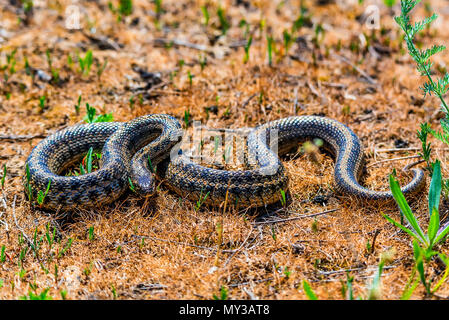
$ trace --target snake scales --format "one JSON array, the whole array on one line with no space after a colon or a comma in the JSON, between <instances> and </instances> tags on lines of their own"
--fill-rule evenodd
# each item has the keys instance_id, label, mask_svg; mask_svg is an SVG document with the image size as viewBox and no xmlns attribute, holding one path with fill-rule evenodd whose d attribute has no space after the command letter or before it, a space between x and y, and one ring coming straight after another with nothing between
<instances>
[{"instance_id":1,"label":"snake scales","mask_svg":"<svg viewBox=\"0 0 449 320\"><path fill-rule=\"evenodd\" d=\"M368 200L385 200L393 198L389 191L374 191L361 186L359 180L363 166L363 153L361 142L351 129L336 120L314 116L294 116L266 123L257 127L248 134L247 145L248 154L255 163L249 170L226 171L208 167L192 162L178 146L182 136L182 130L178 120L168 115L147 115L125 123L115 122L77 125L61 130L43 140L33 149L26 162L30 174L24 178L25 187L30 186L36 196L37 190L45 190L50 180L50 189L41 207L49 209L72 209L76 207L98 207L112 202L122 195L129 187L130 183L142 194L152 194L155 190L155 183L149 167L154 166L170 156L170 161L166 161L161 175L157 170L168 187L179 194L193 200L197 200L202 197L206 203L218 205L226 199L230 203L237 203L242 206L262 206L280 201L281 191L288 189L288 178L284 167L278 156L296 146L302 139L317 137L322 139L336 159L334 172L335 188L339 193L356 196ZM90 147L94 149L102 150L101 165L97 171L78 176L64 176L60 175L69 165L80 160ZM412 181L401 190L406 194L415 192L422 187L425 179L422 170L412 168L414 175ZM273 131L277 133L278 154L269 147L273 141L267 141Z\"/></svg>"}]
</instances>

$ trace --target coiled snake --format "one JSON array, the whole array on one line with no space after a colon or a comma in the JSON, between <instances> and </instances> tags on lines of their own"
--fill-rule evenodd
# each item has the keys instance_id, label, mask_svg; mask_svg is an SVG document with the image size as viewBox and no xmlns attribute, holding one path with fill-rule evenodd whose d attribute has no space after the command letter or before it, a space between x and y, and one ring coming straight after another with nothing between
<instances>
[{"instance_id":1,"label":"coiled snake","mask_svg":"<svg viewBox=\"0 0 449 320\"><path fill-rule=\"evenodd\" d=\"M273 121L259 126L250 132L247 141L248 156L255 162L249 170L226 171L203 166L193 162L183 153L178 144L182 136L182 130L178 120L168 115L147 115L125 123L115 122L77 125L61 130L43 140L33 149L26 162L29 174L23 179L26 187L30 186L35 195L38 190L45 190L50 180L50 189L41 207L54 210L58 208L68 210L77 207L97 207L113 202L127 190L131 182L141 194L153 194L155 186L151 168L170 156L161 175L169 189L194 201L202 197L206 203L217 205L226 201L244 206L259 206L271 204L280 200L282 190L288 189L288 178L284 167L277 154L268 146L277 141L279 156L284 153L306 138L318 137L322 139L336 159L334 173L335 189L342 194L355 196L369 200L385 200L393 198L389 191L374 191L361 186L358 181L363 167L363 151L360 141L353 131L338 121L324 117L312 116L295 116ZM71 164L80 160L90 147L94 149L102 149L101 166L97 171L78 176L60 176L61 172ZM414 176L411 182L401 189L406 194L413 193L421 188L425 180L423 172L418 169L412 169ZM273 132L276 132L276 141L269 141Z\"/></svg>"}]
</instances>

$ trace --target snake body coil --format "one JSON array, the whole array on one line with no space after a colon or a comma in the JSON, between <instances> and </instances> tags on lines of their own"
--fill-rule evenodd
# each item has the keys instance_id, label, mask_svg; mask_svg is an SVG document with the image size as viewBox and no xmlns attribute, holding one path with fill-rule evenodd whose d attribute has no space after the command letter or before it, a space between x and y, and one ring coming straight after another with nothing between
<instances>
[{"instance_id":1,"label":"snake body coil","mask_svg":"<svg viewBox=\"0 0 449 320\"><path fill-rule=\"evenodd\" d=\"M26 162L30 177L25 176L24 181L26 191L29 184L34 193L33 198L38 190L45 190L50 180L50 189L44 200L42 207L50 209L100 206L114 201L129 187L129 177L133 183L142 193L152 193L154 189L154 184L147 167L148 160L146 156L151 154L151 161L156 165L179 140L181 133L180 123L173 117L166 115L150 115L137 118L127 123L111 122L86 124L73 126L55 133L42 141L33 149ZM79 176L60 176L61 172L71 164L80 160L91 147L95 150L102 150L101 166L99 170Z\"/></svg>"},{"instance_id":2,"label":"snake body coil","mask_svg":"<svg viewBox=\"0 0 449 320\"><path fill-rule=\"evenodd\" d=\"M173 148L181 138L180 125L173 117L165 115L151 115L138 118L127 123L99 123L76 126L58 132L39 143L33 150L27 161L30 175L30 185L35 190L44 190L51 179L51 187L43 206L52 209L59 207L67 209L77 206L97 206L112 202L124 192L129 184L129 178L142 194L154 192L154 182L148 167L148 156L154 166L171 153L170 161L166 162L166 166L161 175L168 187L181 195L193 200L203 200L207 203L218 205L224 201L245 206L258 206L270 204L280 200L282 190L287 191L288 179L284 166L278 157L306 138L321 138L335 157L334 181L337 191L346 195L352 195L369 200L385 200L393 198L391 192L383 192L370 190L360 185L358 181L363 167L363 151L360 141L353 131L338 121L323 117L311 116L296 116L273 121L257 127L249 134L247 144L248 156L253 162L251 169L234 171L220 170L203 166L193 162L180 150ZM86 153L89 148L102 149L102 166L98 171L77 177L64 177L58 175L69 162ZM418 191L424 184L424 173L418 169L413 169L414 176L411 182L401 189L406 194ZM269 147L277 144L278 154Z\"/></svg>"}]
</instances>

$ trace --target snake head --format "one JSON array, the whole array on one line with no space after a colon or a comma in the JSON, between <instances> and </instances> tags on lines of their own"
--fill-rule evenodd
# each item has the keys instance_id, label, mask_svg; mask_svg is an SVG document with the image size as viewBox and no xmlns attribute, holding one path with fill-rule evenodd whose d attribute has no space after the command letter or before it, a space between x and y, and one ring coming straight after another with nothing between
<instances>
[{"instance_id":1,"label":"snake head","mask_svg":"<svg viewBox=\"0 0 449 320\"><path fill-rule=\"evenodd\" d=\"M147 196L152 195L155 191L155 183L154 178L150 175L142 175L131 180L136 180L133 183L136 191L143 196Z\"/></svg>"}]
</instances>

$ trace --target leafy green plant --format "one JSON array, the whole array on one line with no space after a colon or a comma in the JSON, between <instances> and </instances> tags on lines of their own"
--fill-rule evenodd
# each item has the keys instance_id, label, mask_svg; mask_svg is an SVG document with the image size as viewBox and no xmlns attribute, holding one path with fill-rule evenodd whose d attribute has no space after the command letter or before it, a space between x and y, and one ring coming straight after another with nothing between
<instances>
[{"instance_id":1,"label":"leafy green plant","mask_svg":"<svg viewBox=\"0 0 449 320\"><path fill-rule=\"evenodd\" d=\"M51 80L53 84L58 84L59 82L59 70L53 67L53 61L52 63L51 53L49 49L47 49L46 52L47 63L48 63L50 71L52 75L52 79Z\"/></svg>"},{"instance_id":2,"label":"leafy green plant","mask_svg":"<svg viewBox=\"0 0 449 320\"><path fill-rule=\"evenodd\" d=\"M200 65L201 70L202 72L207 64L207 56L200 54L199 53L198 61Z\"/></svg>"},{"instance_id":3,"label":"leafy green plant","mask_svg":"<svg viewBox=\"0 0 449 320\"><path fill-rule=\"evenodd\" d=\"M384 214L384 217L392 224L408 234L413 240L413 247L415 263L411 278L414 278L416 272L418 272L421 282L429 295L435 292L447 278L449 271L449 258L434 249L436 245L444 241L449 233L449 223L440 227L439 205L442 188L442 183L440 163L438 160L433 164L433 171L431 183L428 196L428 208L430 217L427 232L425 233L410 208L401 190L398 181L390 174L390 188L402 214L405 218L409 226L407 227ZM443 276L434 288L431 287L431 280L426 280L425 265L436 255L446 266L446 270ZM406 288L404 295L406 297L411 295L410 289L417 286L410 286L410 282Z\"/></svg>"},{"instance_id":4,"label":"leafy green plant","mask_svg":"<svg viewBox=\"0 0 449 320\"><path fill-rule=\"evenodd\" d=\"M208 191L204 196L203 194L203 190L201 190L199 198L196 203L195 210L199 210L199 208L203 205L210 193L210 191Z\"/></svg>"},{"instance_id":5,"label":"leafy green plant","mask_svg":"<svg viewBox=\"0 0 449 320\"><path fill-rule=\"evenodd\" d=\"M239 27L244 29L243 38L245 38L245 40L248 36L250 31L250 25L245 19L241 19L239 23Z\"/></svg>"},{"instance_id":6,"label":"leafy green plant","mask_svg":"<svg viewBox=\"0 0 449 320\"><path fill-rule=\"evenodd\" d=\"M38 191L36 200L40 207L42 206L46 197L49 192L51 184L51 179L49 179L47 186L45 191L40 190Z\"/></svg>"},{"instance_id":7,"label":"leafy green plant","mask_svg":"<svg viewBox=\"0 0 449 320\"><path fill-rule=\"evenodd\" d=\"M94 168L98 168L98 164L97 163L101 158L101 154L99 153L94 153L92 147L90 147L86 155L83 159L81 164L79 168L80 170L79 174L84 175L82 174L91 173ZM94 166L94 160L97 160L96 164ZM75 171L75 175L78 175L77 171L76 173Z\"/></svg>"},{"instance_id":8,"label":"leafy green plant","mask_svg":"<svg viewBox=\"0 0 449 320\"><path fill-rule=\"evenodd\" d=\"M186 128L189 127L190 123L191 114L189 109L186 109L184 113L184 121Z\"/></svg>"},{"instance_id":9,"label":"leafy green plant","mask_svg":"<svg viewBox=\"0 0 449 320\"><path fill-rule=\"evenodd\" d=\"M75 109L76 116L77 115L79 115L80 111L80 109L82 97L83 96L79 95L77 102L74 107Z\"/></svg>"},{"instance_id":10,"label":"leafy green plant","mask_svg":"<svg viewBox=\"0 0 449 320\"><path fill-rule=\"evenodd\" d=\"M0 262L3 263L6 261L6 246L4 245L3 244L0 250Z\"/></svg>"},{"instance_id":11,"label":"leafy green plant","mask_svg":"<svg viewBox=\"0 0 449 320\"><path fill-rule=\"evenodd\" d=\"M93 61L93 55L92 50L88 50L83 59L79 54L78 57L78 62L80 67L80 71L82 74L83 75L88 76L90 72Z\"/></svg>"},{"instance_id":12,"label":"leafy green plant","mask_svg":"<svg viewBox=\"0 0 449 320\"><path fill-rule=\"evenodd\" d=\"M42 96L40 96L39 99L39 107L42 112L43 112L46 107L46 96L44 95Z\"/></svg>"},{"instance_id":13,"label":"leafy green plant","mask_svg":"<svg viewBox=\"0 0 449 320\"><path fill-rule=\"evenodd\" d=\"M252 39L253 39L251 35L248 39L246 44L244 48L245 52L244 59L243 58L243 63L246 64L249 60L249 51L252 44Z\"/></svg>"},{"instance_id":14,"label":"leafy green plant","mask_svg":"<svg viewBox=\"0 0 449 320\"><path fill-rule=\"evenodd\" d=\"M224 286L220 286L220 295L218 296L215 294L213 294L214 301L215 300L227 300L228 298L228 289Z\"/></svg>"},{"instance_id":15,"label":"leafy green plant","mask_svg":"<svg viewBox=\"0 0 449 320\"><path fill-rule=\"evenodd\" d=\"M310 286L310 284L305 280L303 280L302 283L303 289L306 295L309 300L318 300L318 298L317 296Z\"/></svg>"},{"instance_id":16,"label":"leafy green plant","mask_svg":"<svg viewBox=\"0 0 449 320\"><path fill-rule=\"evenodd\" d=\"M396 4L396 0L383 0L383 1L386 6L390 8L394 6Z\"/></svg>"},{"instance_id":17,"label":"leafy green plant","mask_svg":"<svg viewBox=\"0 0 449 320\"><path fill-rule=\"evenodd\" d=\"M132 0L119 0L118 6L119 7L115 8L112 2L108 2L108 7L113 14L117 15L117 20L118 22L122 21L123 17L124 16L128 16L132 14L133 10L133 5Z\"/></svg>"},{"instance_id":18,"label":"leafy green plant","mask_svg":"<svg viewBox=\"0 0 449 320\"><path fill-rule=\"evenodd\" d=\"M160 25L160 20L162 13L163 15L162 0L153 0L154 4L155 4L156 22L156 26L159 30L161 23Z\"/></svg>"},{"instance_id":19,"label":"leafy green plant","mask_svg":"<svg viewBox=\"0 0 449 320\"><path fill-rule=\"evenodd\" d=\"M283 33L283 38L284 44L285 54L287 54L293 42L293 38L291 34L291 33L288 32L288 30L284 30Z\"/></svg>"},{"instance_id":20,"label":"leafy green plant","mask_svg":"<svg viewBox=\"0 0 449 320\"><path fill-rule=\"evenodd\" d=\"M51 234L50 229L50 224L49 222L46 226L46 231L45 236L48 243L49 249L50 250L51 250L55 240L56 234L56 229L57 228L53 227L53 231Z\"/></svg>"},{"instance_id":21,"label":"leafy green plant","mask_svg":"<svg viewBox=\"0 0 449 320\"><path fill-rule=\"evenodd\" d=\"M86 105L86 115L83 119L88 123L106 122L110 122L113 121L113 117L112 113L100 115L95 115L97 114L97 110L93 107L91 107L87 102Z\"/></svg>"},{"instance_id":22,"label":"leafy green plant","mask_svg":"<svg viewBox=\"0 0 449 320\"><path fill-rule=\"evenodd\" d=\"M27 15L31 13L33 9L34 5L33 0L22 0L20 1L22 4L22 8L25 14Z\"/></svg>"},{"instance_id":23,"label":"leafy green plant","mask_svg":"<svg viewBox=\"0 0 449 320\"><path fill-rule=\"evenodd\" d=\"M131 178L129 177L128 176L129 187L131 191L135 193L137 192L135 187L133 183L132 182Z\"/></svg>"},{"instance_id":24,"label":"leafy green plant","mask_svg":"<svg viewBox=\"0 0 449 320\"><path fill-rule=\"evenodd\" d=\"M27 76L29 76L33 77L33 73L32 69L30 65L30 61L29 63L28 58L29 57L25 56L23 58L25 62L25 72Z\"/></svg>"},{"instance_id":25,"label":"leafy green plant","mask_svg":"<svg viewBox=\"0 0 449 320\"><path fill-rule=\"evenodd\" d=\"M201 5L201 9L203 16L203 20L204 18L203 22L204 26L208 26L208 24L210 19L210 15L208 11L207 6L203 5L202 7Z\"/></svg>"},{"instance_id":26,"label":"leafy green plant","mask_svg":"<svg viewBox=\"0 0 449 320\"><path fill-rule=\"evenodd\" d=\"M280 201L281 199L281 204L282 206L286 206L287 203L286 198L286 194L284 190L282 188L280 191L281 196Z\"/></svg>"},{"instance_id":27,"label":"leafy green plant","mask_svg":"<svg viewBox=\"0 0 449 320\"><path fill-rule=\"evenodd\" d=\"M272 36L271 35L267 35L267 44L268 58L268 62L269 66L272 66L272 62L273 48L273 43L274 41Z\"/></svg>"},{"instance_id":28,"label":"leafy green plant","mask_svg":"<svg viewBox=\"0 0 449 320\"><path fill-rule=\"evenodd\" d=\"M105 70L108 63L108 59L106 58L103 63L102 65L100 62L96 62L97 71L97 75L98 79L100 79L102 74L103 74L104 70Z\"/></svg>"},{"instance_id":29,"label":"leafy green plant","mask_svg":"<svg viewBox=\"0 0 449 320\"><path fill-rule=\"evenodd\" d=\"M90 241L93 241L95 237L94 230L94 226L90 226L92 227L89 227L88 233L88 237Z\"/></svg>"},{"instance_id":30,"label":"leafy green plant","mask_svg":"<svg viewBox=\"0 0 449 320\"><path fill-rule=\"evenodd\" d=\"M192 74L190 70L189 71L188 69L187 74L189 81L189 86L192 87L194 75Z\"/></svg>"},{"instance_id":31,"label":"leafy green plant","mask_svg":"<svg viewBox=\"0 0 449 320\"><path fill-rule=\"evenodd\" d=\"M432 169L430 157L431 153L431 143L427 142L428 135L431 131L431 129L428 123L422 123L420 127L421 127L421 130L418 130L417 133L418 139L421 141L422 145L422 153L418 154L425 160L427 165L427 169L431 172L431 167Z\"/></svg>"},{"instance_id":32,"label":"leafy green plant","mask_svg":"<svg viewBox=\"0 0 449 320\"><path fill-rule=\"evenodd\" d=\"M4 71L4 79L6 83L12 74L13 75L16 71L15 67L17 62L15 58L16 52L17 54L17 50L15 47L11 53L6 55L6 59L7 61L6 65L0 66L0 70Z\"/></svg>"},{"instance_id":33,"label":"leafy green plant","mask_svg":"<svg viewBox=\"0 0 449 320\"><path fill-rule=\"evenodd\" d=\"M429 159L430 159L430 144L427 144L427 134L430 133L438 139L449 145L449 108L444 98L449 89L449 73L445 72L441 78L433 79L431 69L433 64L429 59L434 55L446 49L444 45L434 45L430 48L424 50L420 50L415 43L415 39L416 35L427 27L437 19L437 14L433 14L422 21L419 21L412 25L410 22L410 13L413 9L422 0L401 0L401 15L396 17L395 20L404 33L404 38L410 55L416 63L417 69L420 75L427 78L427 82L425 82L421 88L425 97L433 94L438 97L441 103L441 107L445 114L445 118L440 120L442 132L438 132L430 128L428 124L421 124L421 131L418 131L418 137L422 143L423 151L421 154L427 162L429 170L431 171ZM443 183L444 188L448 183Z\"/></svg>"},{"instance_id":34,"label":"leafy green plant","mask_svg":"<svg viewBox=\"0 0 449 320\"><path fill-rule=\"evenodd\" d=\"M440 228L440 220L438 211L441 191L441 173L440 162L437 160L433 166L434 170L429 191L429 197L428 201L430 221L426 234L424 233L411 209L410 208L401 190L398 182L394 176L390 174L390 188L402 214L407 221L410 227L407 227L394 220L385 214L383 215L388 221L408 234L422 246L428 253L432 252L433 247L440 242L442 242L449 233L449 224Z\"/></svg>"},{"instance_id":35,"label":"leafy green plant","mask_svg":"<svg viewBox=\"0 0 449 320\"><path fill-rule=\"evenodd\" d=\"M118 10L121 15L127 16L132 14L133 10L133 5L132 0L120 0Z\"/></svg>"},{"instance_id":36,"label":"leafy green plant","mask_svg":"<svg viewBox=\"0 0 449 320\"><path fill-rule=\"evenodd\" d=\"M57 258L59 258L63 256L69 249L71 246L73 242L73 239L71 238L69 238L66 243L62 250L58 253Z\"/></svg>"},{"instance_id":37,"label":"leafy green plant","mask_svg":"<svg viewBox=\"0 0 449 320\"><path fill-rule=\"evenodd\" d=\"M21 296L20 299L23 300L51 300L53 299L48 293L50 289L51 288L48 288L44 289L41 293L38 294L36 288L34 288L32 292L31 289L28 293L28 295Z\"/></svg>"},{"instance_id":38,"label":"leafy green plant","mask_svg":"<svg viewBox=\"0 0 449 320\"><path fill-rule=\"evenodd\" d=\"M223 8L221 6L217 9L217 13L220 23L220 28L222 32L222 35L225 35L230 27L230 24L228 20L227 19L226 14Z\"/></svg>"},{"instance_id":39,"label":"leafy green plant","mask_svg":"<svg viewBox=\"0 0 449 320\"><path fill-rule=\"evenodd\" d=\"M29 201L31 201L33 196L33 191L31 185L31 176L28 163L27 162L25 169L26 182L25 185L25 192L27 196Z\"/></svg>"},{"instance_id":40,"label":"leafy green plant","mask_svg":"<svg viewBox=\"0 0 449 320\"><path fill-rule=\"evenodd\" d=\"M315 45L317 47L320 45L324 38L325 34L325 30L322 25L323 24L317 24L314 30L314 36L312 39L312 41Z\"/></svg>"},{"instance_id":41,"label":"leafy green plant","mask_svg":"<svg viewBox=\"0 0 449 320\"><path fill-rule=\"evenodd\" d=\"M3 190L5 184L7 172L7 168L5 163L3 166L3 174L1 179L0 180L0 184Z\"/></svg>"},{"instance_id":42,"label":"leafy green plant","mask_svg":"<svg viewBox=\"0 0 449 320\"><path fill-rule=\"evenodd\" d=\"M113 297L114 301L117 297L117 294L115 286L112 284L111 285L111 290Z\"/></svg>"},{"instance_id":43,"label":"leafy green plant","mask_svg":"<svg viewBox=\"0 0 449 320\"><path fill-rule=\"evenodd\" d=\"M307 15L308 9L301 4L300 11L298 18L293 22L292 29L292 33L294 33L302 28L306 23L310 21L310 16Z\"/></svg>"},{"instance_id":44,"label":"leafy green plant","mask_svg":"<svg viewBox=\"0 0 449 320\"><path fill-rule=\"evenodd\" d=\"M135 109L134 108L135 101L134 99L134 95L130 95L132 96L129 98L129 105L131 110Z\"/></svg>"},{"instance_id":45,"label":"leafy green plant","mask_svg":"<svg viewBox=\"0 0 449 320\"><path fill-rule=\"evenodd\" d=\"M289 270L287 266L285 266L283 272L283 273L287 280L288 279L289 279L292 273L293 272Z\"/></svg>"}]
</instances>

